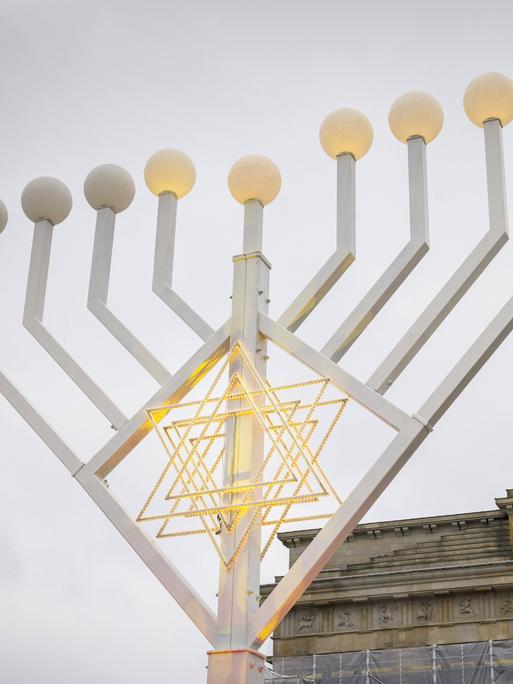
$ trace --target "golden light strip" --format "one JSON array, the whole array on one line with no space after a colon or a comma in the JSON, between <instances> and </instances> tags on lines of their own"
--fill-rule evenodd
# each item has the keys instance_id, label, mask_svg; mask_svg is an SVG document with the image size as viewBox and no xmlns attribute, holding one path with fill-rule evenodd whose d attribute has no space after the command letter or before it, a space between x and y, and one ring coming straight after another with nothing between
<instances>
[{"instance_id":1,"label":"golden light strip","mask_svg":"<svg viewBox=\"0 0 513 684\"><path fill-rule=\"evenodd\" d=\"M261 552L261 559L265 556L279 529L287 515L290 508L290 504L285 507L282 513ZM327 381L322 384L314 403L308 412L306 420L310 419L314 412L316 406L325 393L328 384ZM261 523L265 521L272 507L268 507L262 517ZM295 494L299 492L304 482L304 478L298 485ZM300 433L302 435L306 422L300 427ZM308 448L308 445L310 434L305 441L305 447Z\"/></svg>"}]
</instances>

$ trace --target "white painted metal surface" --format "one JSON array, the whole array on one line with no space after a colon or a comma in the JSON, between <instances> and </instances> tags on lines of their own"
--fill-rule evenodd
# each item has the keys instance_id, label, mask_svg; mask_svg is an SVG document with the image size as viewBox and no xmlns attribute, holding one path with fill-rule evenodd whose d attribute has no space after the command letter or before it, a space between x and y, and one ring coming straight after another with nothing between
<instances>
[{"instance_id":1,"label":"white painted metal surface","mask_svg":"<svg viewBox=\"0 0 513 684\"><path fill-rule=\"evenodd\" d=\"M351 154L342 154L337 159L337 236L336 250L286 310L279 319L279 323L293 332L297 329L336 283L355 259L355 160Z\"/></svg>"},{"instance_id":2,"label":"white painted metal surface","mask_svg":"<svg viewBox=\"0 0 513 684\"><path fill-rule=\"evenodd\" d=\"M243 254L234 257L234 266L230 346L240 343L262 379L266 377L266 347L258 328L258 312L267 312L269 292L269 264L261 255L263 218L263 207L256 199L245 203L244 212ZM220 562L219 579L216 650L247 648L249 624L258 607L260 590L260 572L261 530L259 525L254 524L234 566L227 569L224 563ZM254 415L232 417L227 423L225 445L224 486L228 487L244 483L257 477L263 459L264 439L263 429ZM246 513L242 515L233 533L221 530L221 543L225 549L224 555L229 558L235 553L253 515L253 510L250 506ZM241 355L237 355L230 366L230 375L237 373L248 390L258 390L253 375ZM229 495L227 503L233 503L246 497L246 492ZM254 500L261 498L261 489L255 489L252 495Z\"/></svg>"},{"instance_id":3,"label":"white painted metal surface","mask_svg":"<svg viewBox=\"0 0 513 684\"><path fill-rule=\"evenodd\" d=\"M46 329L43 324L44 309L53 231L53 226L49 221L43 220L35 223L23 319L23 323L26 328L92 402L108 419L117 430L126 422L126 418L114 403Z\"/></svg>"},{"instance_id":4,"label":"white painted metal surface","mask_svg":"<svg viewBox=\"0 0 513 684\"><path fill-rule=\"evenodd\" d=\"M484 123L488 195L489 217L489 230L428 306L392 350L369 379L368 384L379 392L384 393L407 366L500 250L508 241L508 227L502 142L502 127L498 119Z\"/></svg>"},{"instance_id":5,"label":"white painted metal surface","mask_svg":"<svg viewBox=\"0 0 513 684\"><path fill-rule=\"evenodd\" d=\"M79 458L42 416L30 403L9 379L6 375L0 372L0 392L20 415L59 459L63 464L73 475L83 464Z\"/></svg>"},{"instance_id":6,"label":"white painted metal surface","mask_svg":"<svg viewBox=\"0 0 513 684\"><path fill-rule=\"evenodd\" d=\"M416 137L408 141L409 188L410 210L410 240L349 315L323 347L322 353L337 363L354 343L403 282L429 250L428 233L426 146L422 138Z\"/></svg>"},{"instance_id":7,"label":"white painted metal surface","mask_svg":"<svg viewBox=\"0 0 513 684\"><path fill-rule=\"evenodd\" d=\"M339 389L393 428L399 430L408 424L409 416L399 408L380 395L319 352L310 347L296 336L263 314L259 314L259 328L263 335L323 377L327 377Z\"/></svg>"},{"instance_id":8,"label":"white painted metal surface","mask_svg":"<svg viewBox=\"0 0 513 684\"><path fill-rule=\"evenodd\" d=\"M76 479L139 556L189 617L199 630L211 644L215 644L215 616L207 605L173 564L168 557L152 539L146 535L119 503L107 487L105 483L85 468L81 468L75 475Z\"/></svg>"},{"instance_id":9,"label":"white painted metal surface","mask_svg":"<svg viewBox=\"0 0 513 684\"><path fill-rule=\"evenodd\" d=\"M148 350L107 306L116 215L112 209L108 207L97 210L97 216L87 306L92 313L123 346L148 372L160 385L164 384L171 374Z\"/></svg>"},{"instance_id":10,"label":"white painted metal surface","mask_svg":"<svg viewBox=\"0 0 513 684\"><path fill-rule=\"evenodd\" d=\"M432 426L436 424L458 396L509 334L513 327L513 298L511 298L499 312L436 389L418 411L418 416Z\"/></svg>"},{"instance_id":11,"label":"white painted metal surface","mask_svg":"<svg viewBox=\"0 0 513 684\"><path fill-rule=\"evenodd\" d=\"M172 192L160 194L158 201L157 230L156 237L153 280L153 290L201 339L206 340L214 333L213 329L172 289L172 279L176 225L177 199Z\"/></svg>"},{"instance_id":12,"label":"white painted metal surface","mask_svg":"<svg viewBox=\"0 0 513 684\"><path fill-rule=\"evenodd\" d=\"M229 325L225 324L169 379L99 451L86 465L87 470L101 478L106 477L152 429L146 413L147 408L179 402L209 371L215 364L229 350Z\"/></svg>"}]
</instances>

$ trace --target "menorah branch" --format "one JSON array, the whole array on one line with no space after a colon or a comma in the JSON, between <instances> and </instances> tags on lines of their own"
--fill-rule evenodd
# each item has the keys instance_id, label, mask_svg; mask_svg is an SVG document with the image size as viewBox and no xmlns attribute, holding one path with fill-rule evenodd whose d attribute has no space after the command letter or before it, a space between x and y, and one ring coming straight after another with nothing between
<instances>
[{"instance_id":1,"label":"menorah branch","mask_svg":"<svg viewBox=\"0 0 513 684\"><path fill-rule=\"evenodd\" d=\"M87 306L92 313L123 346L160 385L164 384L171 374L110 310L107 305L114 236L116 216L115 212L109 207L104 207L97 211L96 225Z\"/></svg>"},{"instance_id":2,"label":"menorah branch","mask_svg":"<svg viewBox=\"0 0 513 684\"><path fill-rule=\"evenodd\" d=\"M322 352L337 363L363 332L429 250L428 235L427 186L425 141L420 137L413 137L408 140L409 189L410 205L410 240L336 331L324 346Z\"/></svg>"},{"instance_id":3,"label":"menorah branch","mask_svg":"<svg viewBox=\"0 0 513 684\"><path fill-rule=\"evenodd\" d=\"M473 250L400 340L369 379L368 384L382 394L389 388L420 350L508 240L507 212L501 124L497 119L484 123L489 213L489 230Z\"/></svg>"},{"instance_id":4,"label":"menorah branch","mask_svg":"<svg viewBox=\"0 0 513 684\"><path fill-rule=\"evenodd\" d=\"M337 156L337 241L336 250L277 321L292 332L295 332L308 316L338 281L355 259L355 158L348 153Z\"/></svg>"},{"instance_id":5,"label":"menorah branch","mask_svg":"<svg viewBox=\"0 0 513 684\"><path fill-rule=\"evenodd\" d=\"M24 326L84 393L108 419L117 430L128 420L114 403L46 329L42 323L43 319L52 239L54 227L49 220L40 220L35 223L32 249L30 263L23 321Z\"/></svg>"},{"instance_id":6,"label":"menorah branch","mask_svg":"<svg viewBox=\"0 0 513 684\"><path fill-rule=\"evenodd\" d=\"M165 192L159 195L153 279L153 290L201 339L206 340L214 333L213 329L172 289L172 279L174 256L177 204L177 196L171 192Z\"/></svg>"},{"instance_id":7,"label":"menorah branch","mask_svg":"<svg viewBox=\"0 0 513 684\"><path fill-rule=\"evenodd\" d=\"M91 459L85 467L88 472L102 478L106 477L132 450L152 429L152 424L147 415L147 409L156 406L177 403L194 387L199 383L202 379L229 349L230 327L229 321L213 334L202 346L134 415Z\"/></svg>"}]
</instances>

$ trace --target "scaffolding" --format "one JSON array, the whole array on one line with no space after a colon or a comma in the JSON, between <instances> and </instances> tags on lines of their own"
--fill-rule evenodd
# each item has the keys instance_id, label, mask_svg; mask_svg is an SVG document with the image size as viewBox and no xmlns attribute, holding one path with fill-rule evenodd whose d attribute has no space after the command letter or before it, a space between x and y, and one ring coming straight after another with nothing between
<instances>
[{"instance_id":1,"label":"scaffolding","mask_svg":"<svg viewBox=\"0 0 513 684\"><path fill-rule=\"evenodd\" d=\"M513 684L513 641L503 641L492 641L398 649L393 649L275 658L273 662L273 671L266 675L266 684L301 684L314 681L325 684Z\"/></svg>"}]
</instances>

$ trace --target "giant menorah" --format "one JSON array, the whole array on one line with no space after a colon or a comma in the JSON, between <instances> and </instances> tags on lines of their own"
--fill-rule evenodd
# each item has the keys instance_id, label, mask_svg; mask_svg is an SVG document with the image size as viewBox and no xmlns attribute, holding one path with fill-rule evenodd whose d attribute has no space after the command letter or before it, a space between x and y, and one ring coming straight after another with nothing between
<instances>
[{"instance_id":1,"label":"giant menorah","mask_svg":"<svg viewBox=\"0 0 513 684\"><path fill-rule=\"evenodd\" d=\"M150 157L145 169L146 185L159 198L152 290L203 340L202 346L172 375L107 306L116 215L129 207L135 192L132 176L116 165L99 166L88 175L83 189L97 215L87 307L161 387L132 417L127 417L44 326L44 308L53 229L69 215L73 201L66 185L53 178L39 178L28 183L20 198L26 216L35 223L23 324L117 431L96 454L83 462L6 376L0 373L0 391L62 462L208 640L214 649L208 653L208 684L260 684L264 678L264 657L258 650L323 567L513 327L513 296L418 410L410 415L385 398L386 392L508 240L501 128L513 119L513 81L496 73L476 77L465 92L464 105L471 122L484 129L489 217L488 231L365 383L337 364L428 251L426 147L442 129L443 113L436 99L425 93L415 91L398 98L388 114L392 132L408 149L410 240L319 351L307 345L295 332L355 260L355 162L369 150L374 134L366 116L352 109L337 109L324 120L320 130L321 145L337 166L336 250L277 320L268 317L270 264L262 253L263 209L277 196L282 181L277 167L266 157L246 156L234 164L227 179L231 193L244 207L242 253L233 258L232 314L222 327L214 331L172 288L177 203L193 186L196 172L188 156L175 150L163 150ZM396 431L393 439L342 503L319 458L349 399ZM152 431L157 433L165 450L165 464L136 520L118 501L104 480ZM211 539L220 560L217 614L212 611L148 533L154 524L157 538L189 535ZM328 521L262 604L259 594L261 560L282 524L325 517ZM308 368L313 378L288 385L272 385L266 374L268 341L275 344ZM334 514L319 513L315 506L326 499L336 503ZM207 382L208 387L197 400L186 396ZM7 211L0 201L0 229L7 225Z\"/></svg>"}]
</instances>

